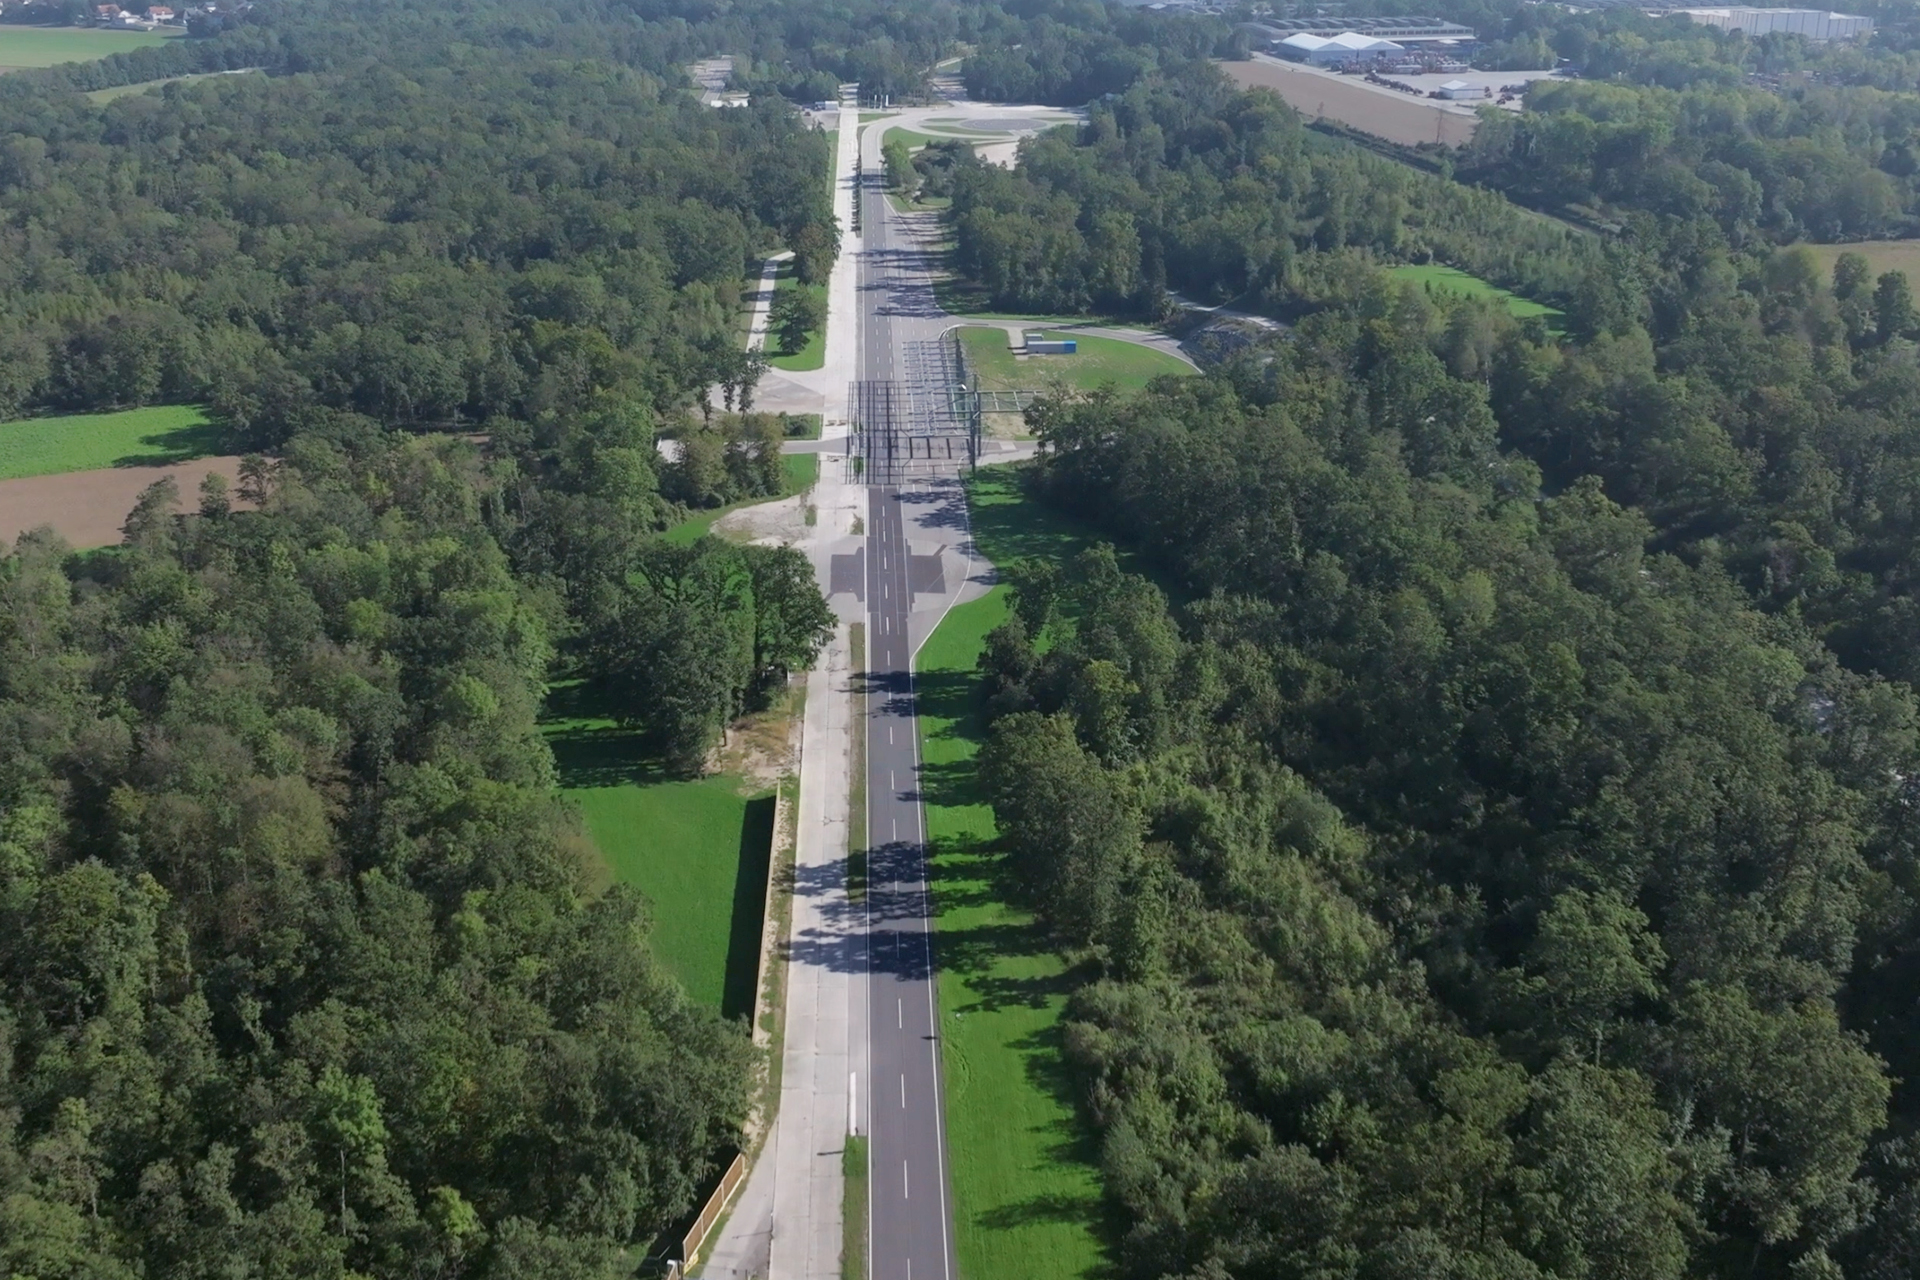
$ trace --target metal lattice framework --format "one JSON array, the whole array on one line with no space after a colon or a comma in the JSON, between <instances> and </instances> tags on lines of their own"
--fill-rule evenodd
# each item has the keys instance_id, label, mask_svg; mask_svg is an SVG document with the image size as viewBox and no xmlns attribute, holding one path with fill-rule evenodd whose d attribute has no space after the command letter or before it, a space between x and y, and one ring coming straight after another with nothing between
<instances>
[{"instance_id":1,"label":"metal lattice framework","mask_svg":"<svg viewBox=\"0 0 1920 1280\"><path fill-rule=\"evenodd\" d=\"M1042 393L1024 390L979 390L956 330L950 330L937 341L910 342L903 349L904 380L864 380L849 385L848 414L854 445L849 466L870 484L893 485L928 479L952 477L978 464L986 414L1023 413Z\"/></svg>"}]
</instances>

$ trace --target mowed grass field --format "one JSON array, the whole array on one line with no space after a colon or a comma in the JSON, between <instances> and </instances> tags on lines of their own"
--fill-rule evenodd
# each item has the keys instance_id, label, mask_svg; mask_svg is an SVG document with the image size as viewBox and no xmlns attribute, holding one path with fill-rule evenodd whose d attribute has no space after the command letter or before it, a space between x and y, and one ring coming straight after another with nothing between
<instances>
[{"instance_id":1,"label":"mowed grass field","mask_svg":"<svg viewBox=\"0 0 1920 1280\"><path fill-rule=\"evenodd\" d=\"M1535 316L1545 318L1549 328L1557 331L1564 320L1564 312L1520 296L1458 269L1438 264L1410 264L1387 268L1387 274L1394 279L1408 281L1422 286L1431 292L1448 292L1463 296L1492 298L1504 301L1510 314L1519 319Z\"/></svg>"},{"instance_id":2,"label":"mowed grass field","mask_svg":"<svg viewBox=\"0 0 1920 1280\"><path fill-rule=\"evenodd\" d=\"M95 61L119 52L162 44L168 40L181 38L181 33L163 35L151 32L76 28L0 25L0 71L43 68L65 63Z\"/></svg>"},{"instance_id":3,"label":"mowed grass field","mask_svg":"<svg viewBox=\"0 0 1920 1280\"><path fill-rule=\"evenodd\" d=\"M657 959L678 978L692 998L731 1017L751 1017L774 821L774 792L752 789L738 776L722 775L687 781L664 778L635 735L601 719L571 714L570 689L557 689L553 699L561 714L544 725L564 793L578 805L612 880L637 887L652 903L652 948Z\"/></svg>"},{"instance_id":4,"label":"mowed grass field","mask_svg":"<svg viewBox=\"0 0 1920 1280\"><path fill-rule=\"evenodd\" d=\"M1843 244L1808 244L1794 246L1810 249L1819 259L1830 283L1833 265L1841 253L1854 252L1866 258L1875 277L1889 271L1903 272L1912 281L1920 281L1920 240L1883 240Z\"/></svg>"},{"instance_id":5,"label":"mowed grass field","mask_svg":"<svg viewBox=\"0 0 1920 1280\"><path fill-rule=\"evenodd\" d=\"M1015 357L1005 332L996 328L971 326L960 329L960 336L980 390L1047 390L1057 385L1076 390L1093 390L1108 384L1123 392L1137 392L1155 377L1166 375L1191 375L1195 368L1164 352L1146 346L1115 339L1087 336L1069 331L1044 333L1047 338L1072 338L1078 345L1077 354Z\"/></svg>"},{"instance_id":6,"label":"mowed grass field","mask_svg":"<svg viewBox=\"0 0 1920 1280\"><path fill-rule=\"evenodd\" d=\"M14 479L119 466L169 464L207 456L217 451L219 433L200 408L189 406L157 406L112 413L34 418L0 424L0 479Z\"/></svg>"},{"instance_id":7,"label":"mowed grass field","mask_svg":"<svg viewBox=\"0 0 1920 1280\"><path fill-rule=\"evenodd\" d=\"M806 343L797 352L787 353L781 350L778 337L770 328L767 337L766 351L772 368L787 371L808 371L820 369L824 363L825 329L824 323L811 332ZM776 279L776 300L780 292L795 289L806 289L820 303L820 314L826 314L826 284L803 284L797 279L792 258L779 264Z\"/></svg>"},{"instance_id":8,"label":"mowed grass field","mask_svg":"<svg viewBox=\"0 0 1920 1280\"><path fill-rule=\"evenodd\" d=\"M986 731L978 710L978 663L986 636L1008 614L1006 587L996 587L986 597L951 610L916 659L928 832L932 850L946 1119L960 1271L965 1280L1017 1275L1025 1280L1066 1280L1103 1275L1109 1268L1095 1141L1079 1115L1061 1051L1066 996L1079 982L1037 923L1002 892L992 812L979 794L973 763ZM1070 556L1091 540L1084 531L1022 498L1005 468L987 468L969 484L975 533L985 554L998 562L1022 555Z\"/></svg>"}]
</instances>

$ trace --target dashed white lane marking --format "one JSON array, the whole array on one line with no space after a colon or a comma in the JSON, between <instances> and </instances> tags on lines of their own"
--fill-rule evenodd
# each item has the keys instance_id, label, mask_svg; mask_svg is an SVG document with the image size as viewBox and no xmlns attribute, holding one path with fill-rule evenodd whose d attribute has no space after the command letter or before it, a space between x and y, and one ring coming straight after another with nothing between
<instances>
[{"instance_id":1,"label":"dashed white lane marking","mask_svg":"<svg viewBox=\"0 0 1920 1280\"><path fill-rule=\"evenodd\" d=\"M906 1107L906 1094L904 1073L900 1077L900 1089L901 1107L904 1111Z\"/></svg>"},{"instance_id":2,"label":"dashed white lane marking","mask_svg":"<svg viewBox=\"0 0 1920 1280\"><path fill-rule=\"evenodd\" d=\"M907 1162L903 1158L903 1199L910 1199L910 1194Z\"/></svg>"},{"instance_id":3,"label":"dashed white lane marking","mask_svg":"<svg viewBox=\"0 0 1920 1280\"><path fill-rule=\"evenodd\" d=\"M903 998L897 998L897 1029L903 1029Z\"/></svg>"}]
</instances>

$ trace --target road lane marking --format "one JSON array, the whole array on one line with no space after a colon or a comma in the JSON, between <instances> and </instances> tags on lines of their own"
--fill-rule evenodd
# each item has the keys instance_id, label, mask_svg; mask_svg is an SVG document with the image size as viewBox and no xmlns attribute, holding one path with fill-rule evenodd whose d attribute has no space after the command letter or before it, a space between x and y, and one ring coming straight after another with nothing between
<instances>
[{"instance_id":1,"label":"road lane marking","mask_svg":"<svg viewBox=\"0 0 1920 1280\"><path fill-rule=\"evenodd\" d=\"M903 1200L910 1199L910 1193L907 1162L903 1158Z\"/></svg>"},{"instance_id":2,"label":"road lane marking","mask_svg":"<svg viewBox=\"0 0 1920 1280\"><path fill-rule=\"evenodd\" d=\"M903 1110L906 1108L906 1094L904 1073L900 1077L900 1088L901 1106Z\"/></svg>"},{"instance_id":3,"label":"road lane marking","mask_svg":"<svg viewBox=\"0 0 1920 1280\"><path fill-rule=\"evenodd\" d=\"M903 1030L903 998L897 998L897 1027Z\"/></svg>"}]
</instances>

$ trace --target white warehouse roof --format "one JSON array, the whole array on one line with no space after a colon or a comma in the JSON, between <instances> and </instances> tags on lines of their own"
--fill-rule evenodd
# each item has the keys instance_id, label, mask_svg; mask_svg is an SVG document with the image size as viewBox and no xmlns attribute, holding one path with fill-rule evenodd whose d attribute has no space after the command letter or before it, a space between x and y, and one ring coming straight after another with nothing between
<instances>
[{"instance_id":1,"label":"white warehouse roof","mask_svg":"<svg viewBox=\"0 0 1920 1280\"><path fill-rule=\"evenodd\" d=\"M1391 41L1367 36L1352 32L1344 32L1329 39L1307 34L1297 34L1280 41L1282 45L1304 52L1313 52L1329 48L1352 52L1398 52L1404 47Z\"/></svg>"}]
</instances>

